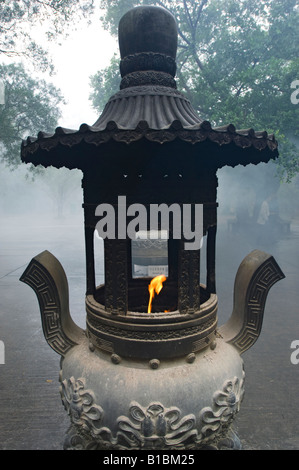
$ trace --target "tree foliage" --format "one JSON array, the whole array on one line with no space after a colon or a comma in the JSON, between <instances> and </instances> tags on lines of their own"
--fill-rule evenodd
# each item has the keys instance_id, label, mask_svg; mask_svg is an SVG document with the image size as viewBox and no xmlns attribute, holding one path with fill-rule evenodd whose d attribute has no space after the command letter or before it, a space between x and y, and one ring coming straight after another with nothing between
<instances>
[{"instance_id":1,"label":"tree foliage","mask_svg":"<svg viewBox=\"0 0 299 470\"><path fill-rule=\"evenodd\" d=\"M53 67L46 51L34 38L32 34L32 26L40 25L48 41L55 39L59 36L65 35L67 30L79 19L86 18L93 12L94 5L94 0L0 0L0 55L8 57L25 56L32 60L41 70L51 70Z\"/></svg>"},{"instance_id":2,"label":"tree foliage","mask_svg":"<svg viewBox=\"0 0 299 470\"><path fill-rule=\"evenodd\" d=\"M64 100L60 92L52 85L42 80L37 80L27 73L21 64L10 64L8 65L0 65L0 75L4 83L5 89L5 97L4 104L0 105L0 156L2 161L6 162L9 166L14 167L20 164L20 150L21 140L29 135L36 135L41 129L47 132L52 132L53 128L57 125L57 121L60 115L59 104Z\"/></svg>"},{"instance_id":3,"label":"tree foliage","mask_svg":"<svg viewBox=\"0 0 299 470\"><path fill-rule=\"evenodd\" d=\"M238 128L250 128L274 132L279 139L280 147L280 156L278 168L281 177L289 179L299 171L299 159L298 150L288 137L298 133L299 106L291 103L291 83L299 77L298 41L299 19L299 8L296 0L182 0L168 1L102 0L100 6L106 10L102 19L105 26L113 34L117 33L118 23L123 14L131 8L140 5L149 4L162 6L173 13L178 23L179 44L177 58L177 79L179 88L186 94L202 118L209 120L214 126L232 123ZM99 111L103 108L108 92L116 85L118 63L114 58L109 68L102 71L98 82L93 78L94 91L91 97L95 108Z\"/></svg>"},{"instance_id":4,"label":"tree foliage","mask_svg":"<svg viewBox=\"0 0 299 470\"><path fill-rule=\"evenodd\" d=\"M0 58L3 62L0 66L0 92L4 90L5 100L0 96L0 159L13 168L20 164L20 149L21 139L29 135L35 135L41 130L52 132L56 126L60 115L59 104L63 103L63 98L60 91L55 88L52 84L38 78L34 78L36 70L29 72L33 64L35 69L51 74L54 68L47 50L41 44L41 39L37 40L34 31L42 32L44 43L66 36L68 31L75 26L76 22L85 18L87 22L94 9L94 0L0 0ZM26 66L20 65L20 58Z\"/></svg>"},{"instance_id":5,"label":"tree foliage","mask_svg":"<svg viewBox=\"0 0 299 470\"><path fill-rule=\"evenodd\" d=\"M120 81L119 64L119 59L115 53L110 62L110 66L106 68L104 74L102 70L99 71L94 75L90 78L90 83L92 91L90 95L91 100L94 108L100 111L102 110L105 104L114 92L118 89Z\"/></svg>"}]
</instances>

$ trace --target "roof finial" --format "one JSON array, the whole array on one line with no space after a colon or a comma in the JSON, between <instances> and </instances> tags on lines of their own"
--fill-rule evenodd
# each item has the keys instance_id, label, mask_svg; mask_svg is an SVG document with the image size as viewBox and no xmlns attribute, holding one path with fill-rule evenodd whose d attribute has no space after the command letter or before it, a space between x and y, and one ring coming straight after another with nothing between
<instances>
[{"instance_id":1,"label":"roof finial","mask_svg":"<svg viewBox=\"0 0 299 470\"><path fill-rule=\"evenodd\" d=\"M120 89L132 86L145 85L162 85L176 88L176 83L174 79L176 72L176 63L177 39L178 35L176 22L174 16L164 8L155 6L143 6L130 9L121 19L119 25L119 45L121 57L120 68L122 79Z\"/></svg>"}]
</instances>

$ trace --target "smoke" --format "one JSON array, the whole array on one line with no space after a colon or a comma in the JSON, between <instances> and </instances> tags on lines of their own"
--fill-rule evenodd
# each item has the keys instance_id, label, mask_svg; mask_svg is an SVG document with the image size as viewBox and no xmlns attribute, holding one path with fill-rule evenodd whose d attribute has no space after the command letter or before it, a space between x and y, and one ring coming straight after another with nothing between
<instances>
[{"instance_id":1,"label":"smoke","mask_svg":"<svg viewBox=\"0 0 299 470\"><path fill-rule=\"evenodd\" d=\"M81 185L81 171L49 168L34 178L26 177L27 167L21 166L13 172L2 165L0 176L0 190L1 244L3 251L8 250L13 258L15 252L22 250L22 264L28 263L33 256L46 249L52 252L63 265L69 281L71 310L80 325L85 325L85 285L86 279L85 258L84 222L82 205L83 195ZM234 279L240 262L252 249L259 249L272 253L276 245L288 237L292 231L292 225L299 216L298 195L299 191L298 178L290 184L280 182L275 175L275 164L260 164L230 168L226 167L218 171L218 184L217 201L219 205L218 212L217 246L216 255L216 287L219 298L232 305ZM97 285L104 282L104 260L103 241L95 236L95 264ZM201 260L201 282L205 283L205 258L206 242L204 238ZM264 224L259 223L260 211L266 200L269 211ZM18 267L14 264L7 265L7 269Z\"/></svg>"},{"instance_id":2,"label":"smoke","mask_svg":"<svg viewBox=\"0 0 299 470\"><path fill-rule=\"evenodd\" d=\"M81 172L73 170L48 168L41 174L37 174L33 179L26 166L22 165L13 171L1 164L0 171L0 246L1 253L0 277L4 278L11 275L20 276L32 258L44 250L50 251L61 263L67 275L69 286L70 310L79 325L85 328L85 261L84 228L82 203ZM14 292L18 293L18 283Z\"/></svg>"},{"instance_id":3,"label":"smoke","mask_svg":"<svg viewBox=\"0 0 299 470\"><path fill-rule=\"evenodd\" d=\"M275 255L284 252L284 248L296 234L297 221L299 216L299 190L298 177L290 183L282 183L277 176L275 163L271 162L267 164L261 163L257 165L239 166L232 168L226 167L218 171L218 188L217 197L219 205L218 212L217 246L216 259L216 287L219 299L219 303L227 306L224 312L220 307L219 312L219 323L226 321L232 310L233 302L233 289L236 272L241 262L247 254L256 249ZM282 261L278 258L278 263Z\"/></svg>"}]
</instances>

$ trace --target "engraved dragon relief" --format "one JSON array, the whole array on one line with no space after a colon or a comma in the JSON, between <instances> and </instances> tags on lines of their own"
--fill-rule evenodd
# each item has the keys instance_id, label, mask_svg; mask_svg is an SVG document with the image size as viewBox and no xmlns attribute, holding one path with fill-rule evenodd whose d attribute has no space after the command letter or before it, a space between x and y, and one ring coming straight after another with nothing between
<instances>
[{"instance_id":1,"label":"engraved dragon relief","mask_svg":"<svg viewBox=\"0 0 299 470\"><path fill-rule=\"evenodd\" d=\"M133 400L130 405L128 416L120 416L116 421L116 432L114 436L110 429L102 425L105 410L95 403L95 396L93 392L85 389L85 379L81 378L76 380L72 377L68 380L62 381L60 391L63 404L71 419L71 425L65 441L65 449L151 449L169 449L234 448L238 447L238 438L232 438L230 426L235 415L239 410L244 393L244 377L240 380L236 377L225 382L222 389L215 392L211 407L204 407L199 413L198 424L194 413L183 416L181 410L175 406L167 408L158 402L152 402L145 408Z\"/></svg>"}]
</instances>

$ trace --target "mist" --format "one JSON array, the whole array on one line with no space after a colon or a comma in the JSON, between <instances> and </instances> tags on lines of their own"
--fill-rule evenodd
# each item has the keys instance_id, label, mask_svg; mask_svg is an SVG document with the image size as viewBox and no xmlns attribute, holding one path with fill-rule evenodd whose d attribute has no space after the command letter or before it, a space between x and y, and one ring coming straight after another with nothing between
<instances>
[{"instance_id":1,"label":"mist","mask_svg":"<svg viewBox=\"0 0 299 470\"><path fill-rule=\"evenodd\" d=\"M2 165L0 190L1 244L2 250L10 252L10 262L12 262L23 245L22 265L16 261L9 267L2 266L1 275L6 276L8 271L17 271L26 265L30 259L45 249L51 251L60 261L66 271L70 288L70 303L74 306L73 313L82 328L85 323L84 297L85 293L85 250L84 239L83 194L81 186L82 173L78 170L48 168L35 175L29 172L26 165L18 167L14 172ZM239 165L234 168L225 167L218 171L218 189L217 193L218 213L216 264L217 273L216 283L220 306L219 313L220 322L224 322L230 314L231 308L226 312L221 309L221 296L232 308L234 279L239 265L244 257L255 248L270 253L279 251L279 247L290 239L296 238L299 227L299 182L297 177L291 183L282 183L276 174L276 165L272 162L268 164L249 165L245 167ZM104 283L103 241L95 235L95 263L97 284ZM264 224L259 220L263 203L268 200L269 214ZM205 260L203 255L201 270L201 282L205 280ZM298 256L295 250L294 259Z\"/></svg>"},{"instance_id":2,"label":"mist","mask_svg":"<svg viewBox=\"0 0 299 470\"><path fill-rule=\"evenodd\" d=\"M281 183L275 175L276 167L272 163L230 168L226 167L218 171L218 217L216 263L216 288L219 304L218 314L220 326L228 319L232 311L234 281L237 270L243 258L254 249L260 249L273 255L287 277L271 289L267 300L262 333L254 347L245 354L246 386L246 397L236 423L245 448L296 448L299 444L297 424L298 414L291 405L297 398L298 372L290 360L292 341L299 339L298 322L298 284L299 272L298 253L299 231L298 177L291 183ZM58 369L58 356L48 347L43 336L38 305L34 292L18 280L32 258L44 250L50 251L61 263L67 275L71 316L78 325L85 329L85 299L86 277L81 178L83 174L79 170L55 169L51 168L32 179L26 166L21 166L13 172L1 165L0 244L1 254L0 277L1 296L0 305L1 324L0 339L5 345L5 365L0 366L8 385L14 380L14 369L20 378L21 390L14 393L14 400L18 400L19 393L40 376L44 377L42 384L38 384L35 392L29 389L27 407L36 406L38 389L48 388L42 393L49 393L49 378L51 383L51 401L47 409L49 422L53 421L53 431L50 443L46 428L44 432L44 448L58 448L68 426L67 419L59 402L57 381ZM95 237L96 278L98 285L104 281L103 241ZM38 418L38 413L28 418L33 427L24 440L15 444L19 448L35 448L34 424ZM257 222L262 203L271 195L269 220L263 226ZM3 412L6 417L12 405L8 401ZM8 431L3 447L10 448Z\"/></svg>"}]
</instances>

